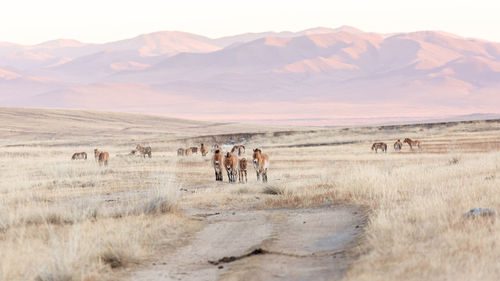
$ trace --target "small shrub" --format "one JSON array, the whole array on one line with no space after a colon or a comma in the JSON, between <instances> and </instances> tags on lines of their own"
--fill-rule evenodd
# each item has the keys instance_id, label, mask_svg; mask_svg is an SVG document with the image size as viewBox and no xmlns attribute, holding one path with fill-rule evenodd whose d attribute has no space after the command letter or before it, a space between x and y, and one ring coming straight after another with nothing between
<instances>
[{"instance_id":1,"label":"small shrub","mask_svg":"<svg viewBox=\"0 0 500 281\"><path fill-rule=\"evenodd\" d=\"M121 257L121 255L114 251L110 249L110 250L102 254L101 257L100 257L103 262L107 264L112 268L117 268L123 266L123 260Z\"/></svg>"},{"instance_id":2,"label":"small shrub","mask_svg":"<svg viewBox=\"0 0 500 281\"><path fill-rule=\"evenodd\" d=\"M171 212L175 210L177 206L176 200L171 200L170 198L166 197L157 197L150 200L144 204L142 208L142 212L145 214L158 214Z\"/></svg>"},{"instance_id":3,"label":"small shrub","mask_svg":"<svg viewBox=\"0 0 500 281\"><path fill-rule=\"evenodd\" d=\"M267 186L263 189L262 193L272 195L280 195L284 194L284 190L282 188L275 186Z\"/></svg>"}]
</instances>

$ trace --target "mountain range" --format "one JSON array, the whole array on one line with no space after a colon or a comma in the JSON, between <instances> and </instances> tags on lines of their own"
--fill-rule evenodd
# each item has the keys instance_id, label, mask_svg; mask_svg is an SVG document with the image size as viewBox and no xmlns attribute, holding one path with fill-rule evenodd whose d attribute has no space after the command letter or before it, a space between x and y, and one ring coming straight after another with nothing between
<instances>
[{"instance_id":1,"label":"mountain range","mask_svg":"<svg viewBox=\"0 0 500 281\"><path fill-rule=\"evenodd\" d=\"M214 39L179 31L164 31L141 35L134 38L101 44L89 44L69 39L60 39L29 46L0 42L0 107L36 107L105 110L159 114L175 117L223 121L268 122L284 124L319 125L357 124L424 119L440 119L458 115L500 113L500 43L462 37L438 31L385 34L362 31L353 27L345 26L338 28L315 28L298 32L279 32L249 33Z\"/></svg>"}]
</instances>

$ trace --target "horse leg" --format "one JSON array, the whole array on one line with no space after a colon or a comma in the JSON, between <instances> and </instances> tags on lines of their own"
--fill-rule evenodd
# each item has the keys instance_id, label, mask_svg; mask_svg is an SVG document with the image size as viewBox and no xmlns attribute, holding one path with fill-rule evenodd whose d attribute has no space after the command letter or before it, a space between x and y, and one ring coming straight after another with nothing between
<instances>
[{"instance_id":1,"label":"horse leg","mask_svg":"<svg viewBox=\"0 0 500 281\"><path fill-rule=\"evenodd\" d=\"M266 168L263 172L262 179L263 177L263 182L267 183L267 170Z\"/></svg>"},{"instance_id":2,"label":"horse leg","mask_svg":"<svg viewBox=\"0 0 500 281\"><path fill-rule=\"evenodd\" d=\"M257 177L257 181L261 180L260 179L260 174L259 170L256 171Z\"/></svg>"}]
</instances>

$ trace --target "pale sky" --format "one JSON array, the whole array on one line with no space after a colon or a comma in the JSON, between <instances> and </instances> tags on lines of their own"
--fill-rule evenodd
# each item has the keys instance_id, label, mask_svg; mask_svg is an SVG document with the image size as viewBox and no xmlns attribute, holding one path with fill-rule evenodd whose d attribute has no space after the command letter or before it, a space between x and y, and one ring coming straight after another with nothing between
<instances>
[{"instance_id":1,"label":"pale sky","mask_svg":"<svg viewBox=\"0 0 500 281\"><path fill-rule=\"evenodd\" d=\"M368 31L385 33L424 30L441 30L468 37L480 38L500 42L500 0L422 0L418 1L392 0L346 0L342 1L314 0L297 1L293 0L254 0L250 1L224 0L183 0L169 1L135 0L2 0L0 7L0 42L11 42L25 44L34 44L58 38L69 38L90 43L96 43L112 41L133 37L141 34L164 30L178 30L207 36L212 38L248 32L275 31L296 31L321 26L334 28L343 25L349 25Z\"/></svg>"}]
</instances>

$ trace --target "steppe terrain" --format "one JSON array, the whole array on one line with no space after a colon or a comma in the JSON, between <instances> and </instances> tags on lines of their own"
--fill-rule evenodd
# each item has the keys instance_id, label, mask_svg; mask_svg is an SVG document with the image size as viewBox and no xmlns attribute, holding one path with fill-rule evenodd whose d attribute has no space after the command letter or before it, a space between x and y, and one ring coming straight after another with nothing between
<instances>
[{"instance_id":1,"label":"steppe terrain","mask_svg":"<svg viewBox=\"0 0 500 281\"><path fill-rule=\"evenodd\" d=\"M500 280L500 225L497 218L465 219L461 216L475 206L500 210L500 120L374 127L296 128L230 123L202 122L143 115L82 111L18 109L0 108L0 264L0 280L294 280ZM271 156L268 184L256 182L254 169L250 166L247 184L228 184L226 174L222 183L216 183L209 159L198 154L181 158L176 155L177 148L201 144L243 144L247 147L246 158L251 158L251 149L258 147ZM401 152L393 152L392 143L406 137L421 140L422 149L413 151L405 144ZM94 147L110 152L108 167L99 167L92 155ZM137 144L149 145L153 148L152 159L129 155ZM372 142L384 141L390 146L387 153L376 153L370 150ZM71 160L71 154L82 151L89 153L89 160Z\"/></svg>"}]
</instances>

